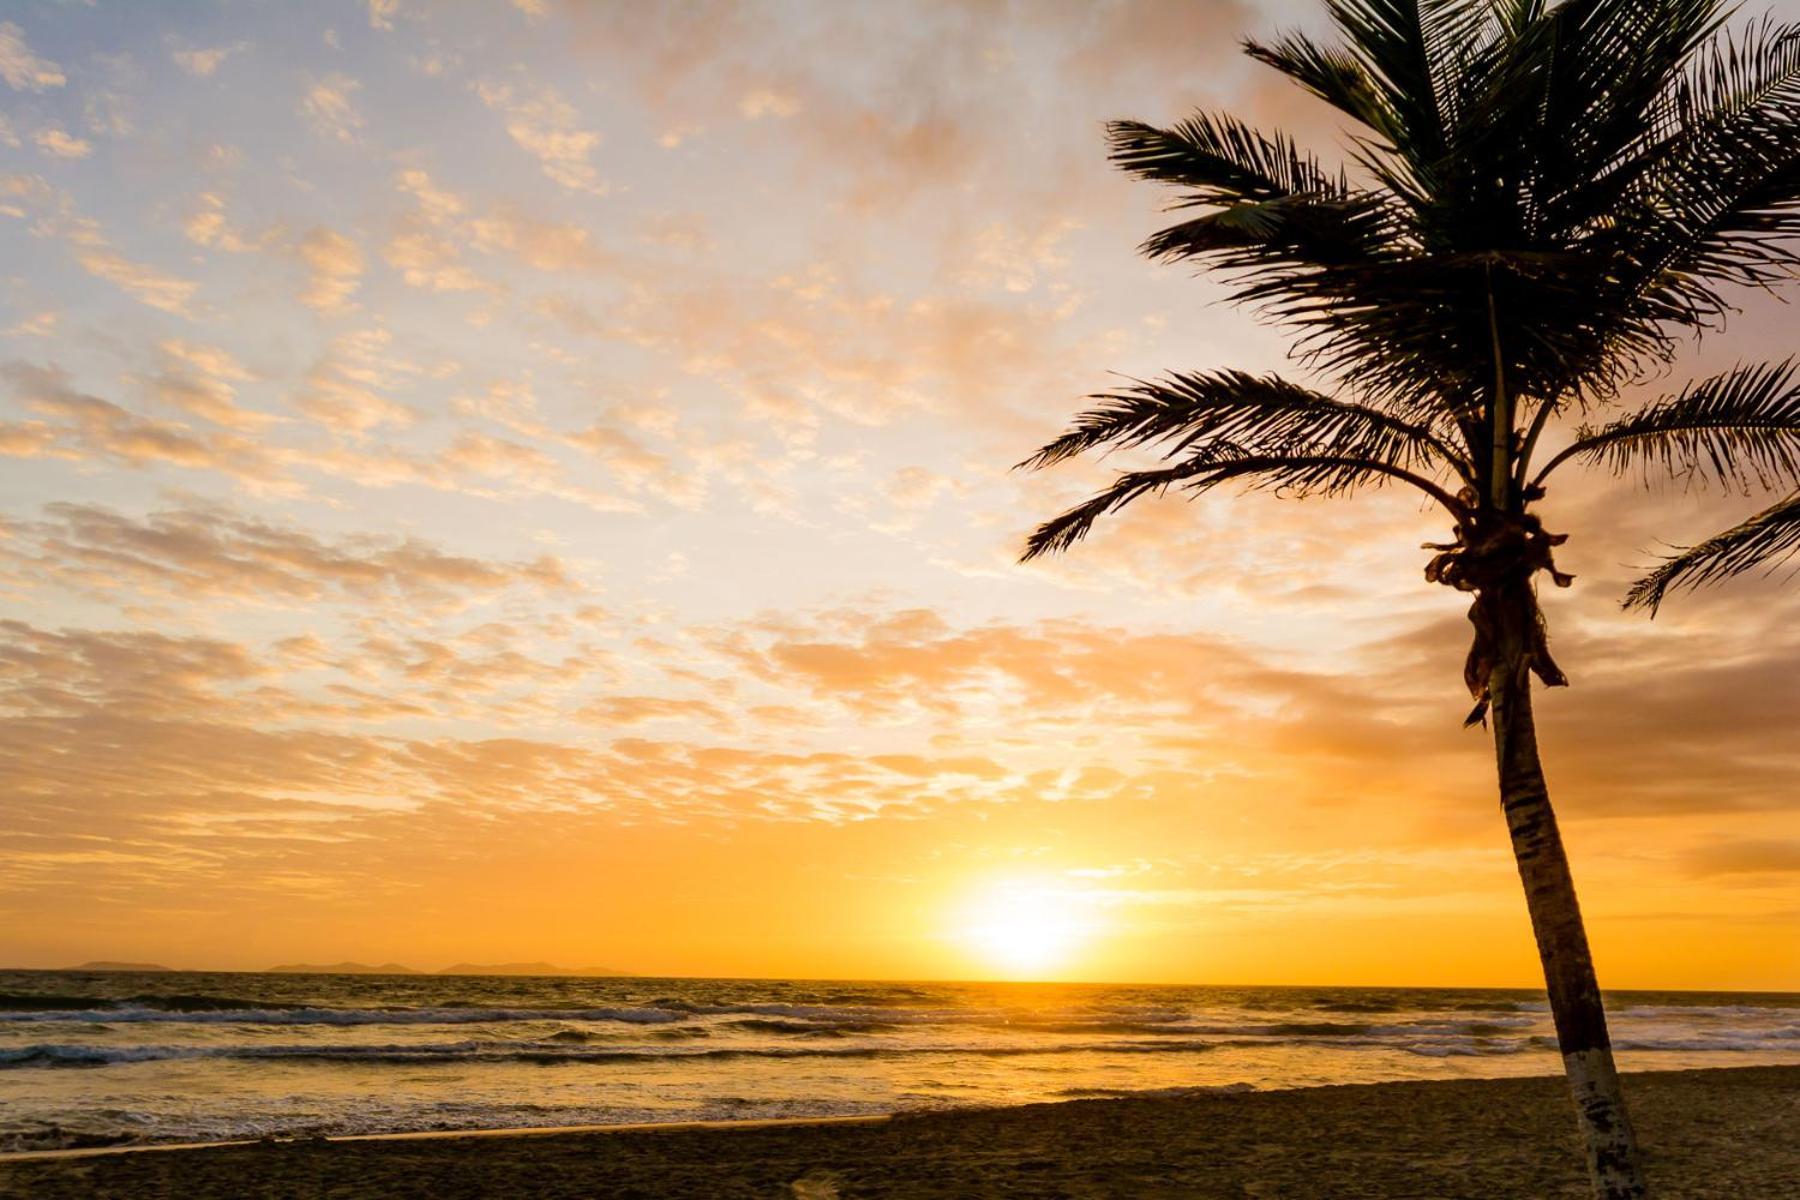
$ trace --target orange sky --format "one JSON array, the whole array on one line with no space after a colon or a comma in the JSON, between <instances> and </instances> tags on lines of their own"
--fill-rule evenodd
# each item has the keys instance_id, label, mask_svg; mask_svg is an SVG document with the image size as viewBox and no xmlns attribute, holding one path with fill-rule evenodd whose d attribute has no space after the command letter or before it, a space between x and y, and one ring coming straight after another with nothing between
<instances>
[{"instance_id":1,"label":"orange sky","mask_svg":"<svg viewBox=\"0 0 1800 1200\"><path fill-rule=\"evenodd\" d=\"M1146 503L1061 562L1014 566L1022 533L1102 477L1094 465L1023 477L1008 471L1115 373L1284 363L1281 337L1217 303L1219 287L1133 256L1162 198L1106 169L1099 122L1218 105L1332 148L1334 125L1237 55L1241 34L1317 17L1314 5L1211 2L603 5L346 2L327 5L9 6L0 40L0 754L0 964L50 966L99 957L234 968L288 961L550 961L653 973L1527 985L1537 970L1480 732L1462 732L1463 601L1419 574L1441 523L1400 494L1295 504L1264 496ZM1672 603L1654 623L1616 610L1633 569L1751 509L1752 500L1568 476L1545 505L1577 588L1546 598L1559 658L1575 686L1542 702L1547 758L1604 979L1611 986L1800 988L1800 588L1779 576ZM1792 345L1792 312L1762 298L1650 390Z\"/></svg>"}]
</instances>

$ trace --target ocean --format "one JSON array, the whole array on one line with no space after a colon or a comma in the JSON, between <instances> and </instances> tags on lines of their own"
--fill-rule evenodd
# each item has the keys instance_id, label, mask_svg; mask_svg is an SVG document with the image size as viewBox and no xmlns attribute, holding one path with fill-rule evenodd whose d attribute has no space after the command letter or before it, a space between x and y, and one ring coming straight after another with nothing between
<instances>
[{"instance_id":1,"label":"ocean","mask_svg":"<svg viewBox=\"0 0 1800 1200\"><path fill-rule=\"evenodd\" d=\"M1353 1082L1559 1073L1542 993L1503 990L829 982L807 981L0 971L0 1150L429 1130L871 1114L911 1109L995 1105L1188 1089L1264 1089ZM1626 1070L1800 1063L1800 994L1625 992L1608 995L1615 1043Z\"/></svg>"}]
</instances>

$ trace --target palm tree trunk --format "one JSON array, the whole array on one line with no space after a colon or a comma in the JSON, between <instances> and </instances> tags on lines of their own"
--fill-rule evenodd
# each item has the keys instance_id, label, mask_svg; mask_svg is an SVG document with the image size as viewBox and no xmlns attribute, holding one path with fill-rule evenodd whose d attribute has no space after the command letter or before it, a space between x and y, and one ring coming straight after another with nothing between
<instances>
[{"instance_id":1,"label":"palm tree trunk","mask_svg":"<svg viewBox=\"0 0 1800 1200\"><path fill-rule=\"evenodd\" d=\"M1503 584L1494 609L1500 650L1491 678L1493 726L1502 802L1542 964L1559 1045L1584 1141L1596 1200L1642 1200L1649 1195L1614 1061L1602 1002L1567 857L1549 799L1535 733L1529 667L1538 610L1528 582Z\"/></svg>"}]
</instances>

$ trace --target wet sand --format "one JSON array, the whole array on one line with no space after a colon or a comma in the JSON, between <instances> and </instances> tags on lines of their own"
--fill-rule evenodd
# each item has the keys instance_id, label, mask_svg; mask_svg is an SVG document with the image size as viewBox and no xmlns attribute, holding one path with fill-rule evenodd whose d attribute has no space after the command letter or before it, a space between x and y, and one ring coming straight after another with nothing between
<instances>
[{"instance_id":1,"label":"wet sand","mask_svg":"<svg viewBox=\"0 0 1800 1200\"><path fill-rule=\"evenodd\" d=\"M889 1121L272 1143L0 1162L0 1195L10 1199L253 1200L522 1197L562 1200L838 1198L1015 1197L1223 1200L1282 1198L1485 1200L1587 1196L1579 1145L1560 1078L1349 1085L1289 1091L1081 1101L1006 1109L907 1115ZM1659 1200L1771 1200L1800 1195L1800 1066L1638 1074L1628 1077L1629 1095Z\"/></svg>"}]
</instances>

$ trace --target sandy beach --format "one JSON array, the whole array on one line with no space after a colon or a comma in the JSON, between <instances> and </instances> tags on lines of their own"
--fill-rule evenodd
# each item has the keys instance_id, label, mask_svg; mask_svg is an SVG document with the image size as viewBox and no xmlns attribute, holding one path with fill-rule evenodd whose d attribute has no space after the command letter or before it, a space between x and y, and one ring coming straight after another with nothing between
<instances>
[{"instance_id":1,"label":"sandy beach","mask_svg":"<svg viewBox=\"0 0 1800 1200\"><path fill-rule=\"evenodd\" d=\"M1560 1078L1379 1084L1250 1093L1081 1101L986 1111L903 1116L884 1122L267 1144L0 1162L0 1195L10 1198L180 1198L184 1200L429 1197L655 1198L1018 1197L1358 1198L1465 1200L1586 1196L1580 1151ZM1800 1194L1800 1068L1746 1068L1633 1075L1630 1096L1661 1200L1743 1200Z\"/></svg>"}]
</instances>

